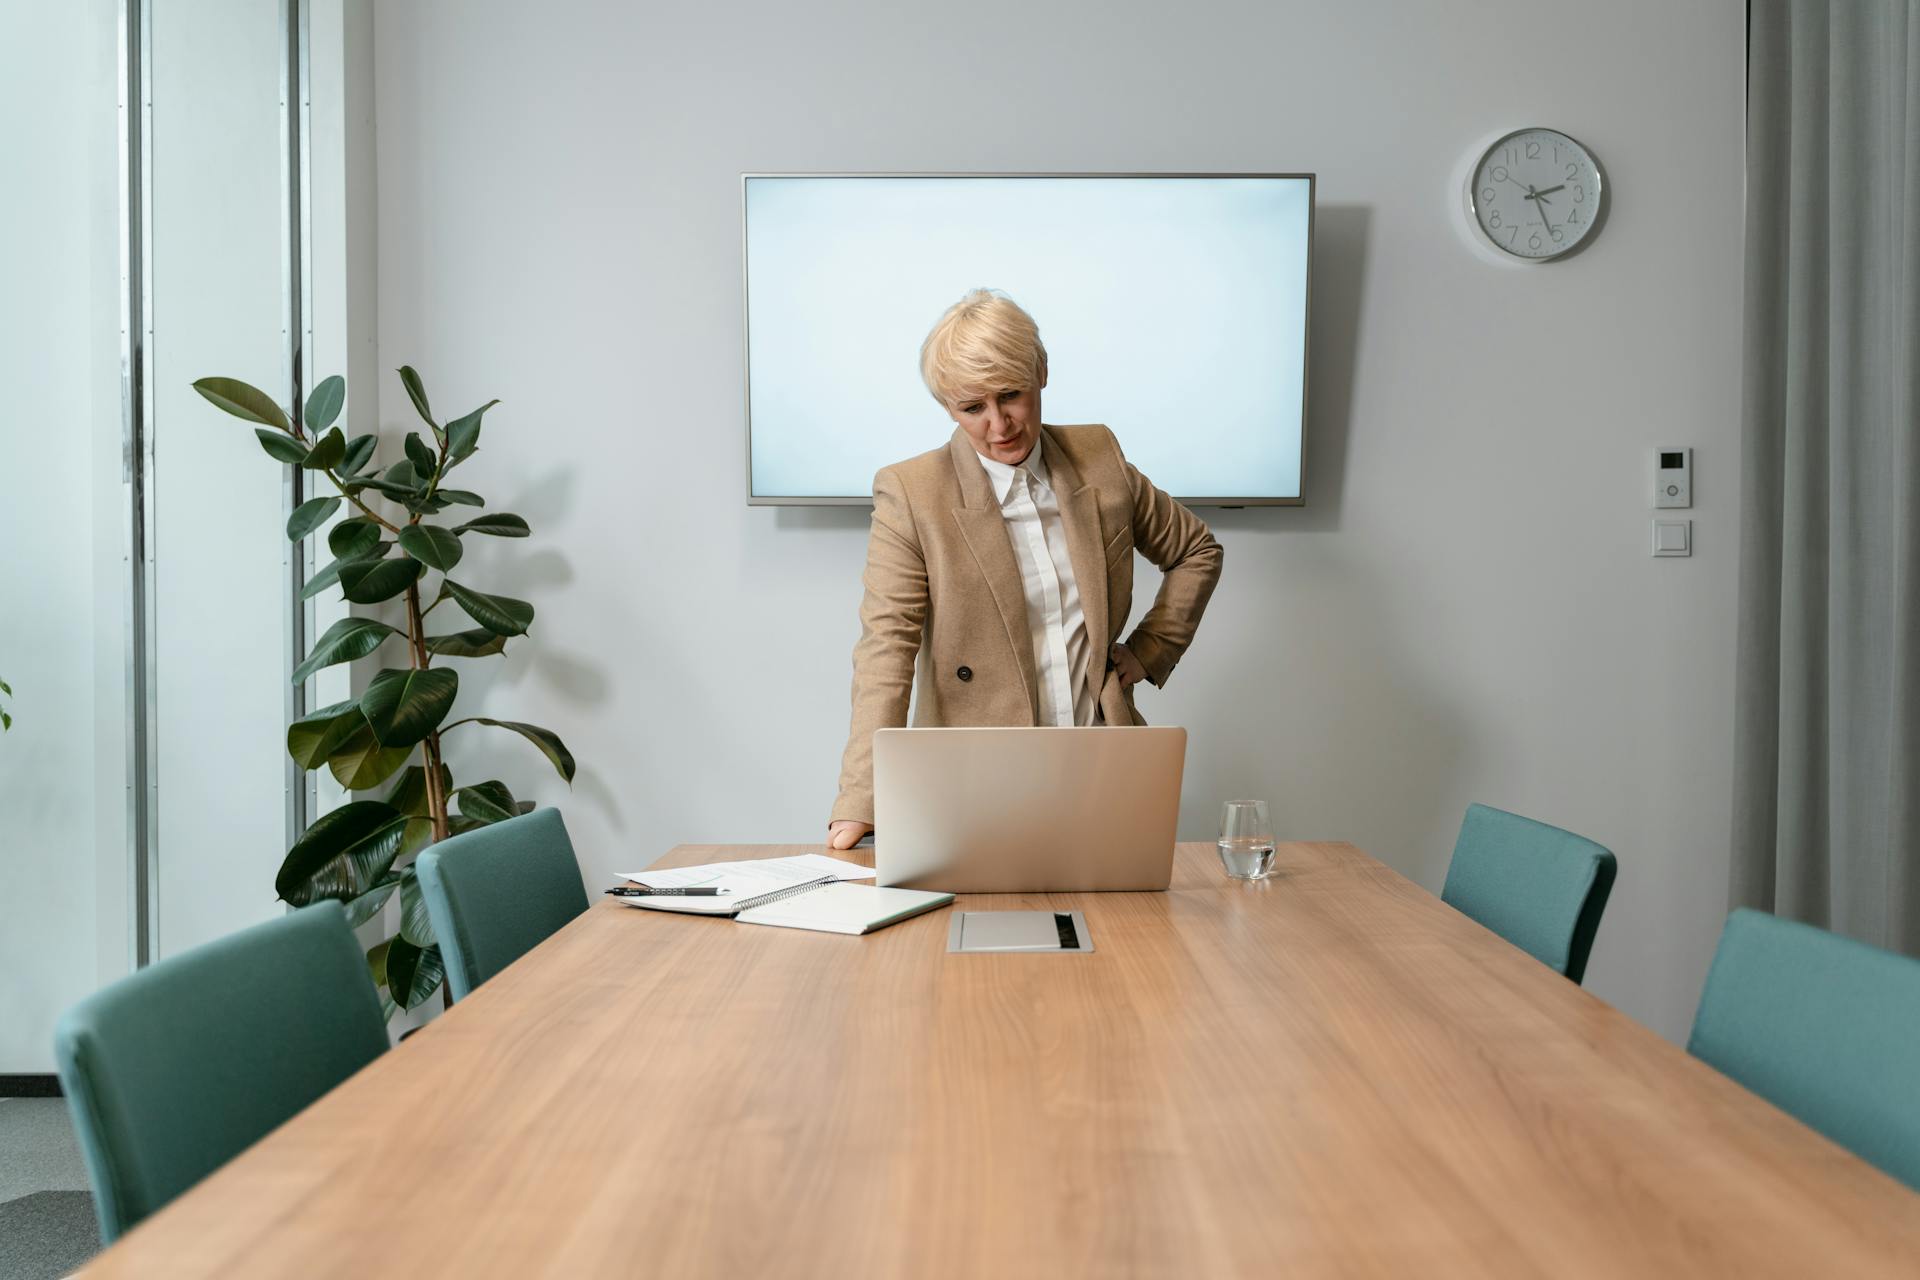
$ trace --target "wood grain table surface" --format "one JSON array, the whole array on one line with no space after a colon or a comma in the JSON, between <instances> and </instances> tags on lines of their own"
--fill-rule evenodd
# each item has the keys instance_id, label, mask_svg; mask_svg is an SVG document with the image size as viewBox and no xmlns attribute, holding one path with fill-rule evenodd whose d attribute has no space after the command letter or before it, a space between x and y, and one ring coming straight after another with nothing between
<instances>
[{"instance_id":1,"label":"wood grain table surface","mask_svg":"<svg viewBox=\"0 0 1920 1280\"><path fill-rule=\"evenodd\" d=\"M1082 908L1096 949L1091 955L948 955L945 910L857 938L642 911L600 898L585 915L130 1234L87 1270L96 1277L949 1276L1920 1276L1920 1197L1482 929L1350 844L1283 844L1275 878L1257 885L1226 881L1209 844L1181 844L1170 892L966 897L959 908ZM820 851L817 846L679 846L655 865Z\"/></svg>"}]
</instances>

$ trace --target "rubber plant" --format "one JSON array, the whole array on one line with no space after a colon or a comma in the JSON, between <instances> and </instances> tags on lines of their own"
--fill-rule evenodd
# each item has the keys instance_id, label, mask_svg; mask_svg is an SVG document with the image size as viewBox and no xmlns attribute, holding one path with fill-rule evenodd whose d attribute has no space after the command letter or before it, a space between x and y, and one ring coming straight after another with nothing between
<instances>
[{"instance_id":1,"label":"rubber plant","mask_svg":"<svg viewBox=\"0 0 1920 1280\"><path fill-rule=\"evenodd\" d=\"M536 613L527 601L486 593L455 579L467 536L527 537L530 526L516 513L478 513L455 525L434 519L456 508L485 508L481 495L446 483L477 452L483 417L497 399L443 425L434 418L420 376L403 366L401 382L432 437L407 433L402 457L381 469L373 466L377 435L346 436L336 423L347 396L343 377L328 377L291 413L250 383L207 377L192 384L213 405L255 426L259 445L276 461L326 478L339 493L306 500L290 515L285 535L296 544L308 539L346 503L355 511L326 534L332 560L304 584L303 599L337 584L346 601L361 607L383 606L394 624L369 616L351 616L331 625L292 674L297 684L327 666L401 649L406 662L375 673L357 697L312 711L288 727L287 751L304 770L328 769L342 786L356 792L387 788L382 799L355 799L317 818L288 850L274 883L280 899L297 906L338 899L357 928L399 895L399 931L367 952L370 970L389 1014L425 1003L440 986L445 973L413 864L420 850L445 837L532 810L497 779L458 786L444 756L445 736L465 726L506 730L527 739L570 784L576 763L556 733L535 725L476 716L447 723L461 681L448 660L500 656L509 640L527 633ZM450 602L477 626L428 633L428 616Z\"/></svg>"}]
</instances>

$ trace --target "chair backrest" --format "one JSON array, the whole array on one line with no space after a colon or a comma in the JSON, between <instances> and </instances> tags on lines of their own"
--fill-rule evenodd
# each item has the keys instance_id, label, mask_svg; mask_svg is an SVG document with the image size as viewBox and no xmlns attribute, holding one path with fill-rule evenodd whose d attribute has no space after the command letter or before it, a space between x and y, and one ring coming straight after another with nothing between
<instances>
[{"instance_id":1,"label":"chair backrest","mask_svg":"<svg viewBox=\"0 0 1920 1280\"><path fill-rule=\"evenodd\" d=\"M417 861L419 880L442 955L453 999L457 1001L588 908L588 901L578 863L558 809L545 808L456 835L426 850Z\"/></svg>"},{"instance_id":2,"label":"chair backrest","mask_svg":"<svg viewBox=\"0 0 1920 1280\"><path fill-rule=\"evenodd\" d=\"M1742 908L1729 917L1706 980L1687 1050L1760 1096L1914 1188L1920 1189L1920 962L1810 926Z\"/></svg>"},{"instance_id":3,"label":"chair backrest","mask_svg":"<svg viewBox=\"0 0 1920 1280\"><path fill-rule=\"evenodd\" d=\"M1553 826L1477 803L1467 809L1441 896L1444 901L1575 982L1580 983L1616 873L1614 854L1595 842Z\"/></svg>"},{"instance_id":4,"label":"chair backrest","mask_svg":"<svg viewBox=\"0 0 1920 1280\"><path fill-rule=\"evenodd\" d=\"M80 1001L63 1015L55 1029L55 1060L92 1186L103 1241L111 1242L385 1051L388 1040L382 1009L364 958L337 902L323 902L157 962Z\"/></svg>"}]
</instances>

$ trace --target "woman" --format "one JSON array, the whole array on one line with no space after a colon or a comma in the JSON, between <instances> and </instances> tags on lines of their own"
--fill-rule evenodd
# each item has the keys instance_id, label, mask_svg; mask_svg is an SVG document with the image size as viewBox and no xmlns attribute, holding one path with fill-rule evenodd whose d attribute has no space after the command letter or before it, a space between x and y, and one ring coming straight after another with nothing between
<instances>
[{"instance_id":1,"label":"woman","mask_svg":"<svg viewBox=\"0 0 1920 1280\"><path fill-rule=\"evenodd\" d=\"M1131 689L1143 677L1162 687L1189 644L1220 574L1223 551L1203 522L1129 466L1106 426L1044 426L1040 395L1048 380L1047 355L1032 317L1002 293L976 289L947 311L921 347L922 381L958 426L948 445L883 469L876 474L860 639L854 649L851 729L829 827L829 848L848 849L872 828L872 735L876 729L905 725L917 661L922 658L915 723L920 726L1141 724ZM1124 643L1116 642L1132 608L1132 553L1137 549L1165 572L1153 606Z\"/></svg>"}]
</instances>

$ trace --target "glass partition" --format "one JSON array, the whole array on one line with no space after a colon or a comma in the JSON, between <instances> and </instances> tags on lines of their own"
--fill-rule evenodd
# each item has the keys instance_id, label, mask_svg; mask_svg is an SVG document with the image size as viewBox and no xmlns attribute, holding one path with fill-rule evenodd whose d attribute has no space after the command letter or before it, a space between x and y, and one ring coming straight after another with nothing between
<instances>
[{"instance_id":1,"label":"glass partition","mask_svg":"<svg viewBox=\"0 0 1920 1280\"><path fill-rule=\"evenodd\" d=\"M148 262L152 332L147 358L153 467L154 764L157 788L152 906L157 956L170 954L279 913L272 880L287 847L285 740L288 590L285 469L264 455L246 425L218 411L191 388L195 379L212 375L241 378L288 402L288 300L283 259L287 215L282 166L282 84L286 63L281 6L250 0L151 5Z\"/></svg>"}]
</instances>

